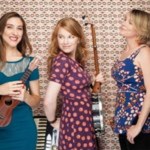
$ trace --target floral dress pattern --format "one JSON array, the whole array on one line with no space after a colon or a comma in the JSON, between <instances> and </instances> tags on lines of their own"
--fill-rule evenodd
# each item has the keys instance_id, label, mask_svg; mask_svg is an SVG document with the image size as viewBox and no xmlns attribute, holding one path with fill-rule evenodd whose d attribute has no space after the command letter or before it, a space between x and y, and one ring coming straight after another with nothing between
<instances>
[{"instance_id":1,"label":"floral dress pattern","mask_svg":"<svg viewBox=\"0 0 150 150\"><path fill-rule=\"evenodd\" d=\"M140 115L141 109L143 104L146 91L144 84L143 76L141 68L134 64L134 60L140 51L142 47L138 49L127 58L121 61L117 60L112 68L112 77L116 80L118 89L117 93L116 104L115 114L113 118L110 121L111 126L114 132L121 134L126 133L128 128L132 125L133 121ZM143 127L142 132L145 133L149 133L150 131L150 117L148 117Z\"/></svg>"},{"instance_id":2,"label":"floral dress pattern","mask_svg":"<svg viewBox=\"0 0 150 150\"><path fill-rule=\"evenodd\" d=\"M61 93L64 99L63 104L61 116L60 126L59 141L59 150L97 150L96 141L94 131L92 113L92 108L91 95L89 91L89 86L91 82L90 76L81 64L75 61L66 55L62 52L60 52L59 55L54 58L50 80L58 83L62 85L61 88Z\"/></svg>"}]
</instances>

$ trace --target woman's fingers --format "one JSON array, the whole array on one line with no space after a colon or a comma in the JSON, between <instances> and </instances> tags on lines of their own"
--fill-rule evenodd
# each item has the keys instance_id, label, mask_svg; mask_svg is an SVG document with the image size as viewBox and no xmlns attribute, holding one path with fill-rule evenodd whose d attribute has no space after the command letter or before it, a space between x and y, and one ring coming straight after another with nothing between
<instances>
[{"instance_id":1,"label":"woman's fingers","mask_svg":"<svg viewBox=\"0 0 150 150\"><path fill-rule=\"evenodd\" d=\"M18 95L22 92L20 91L26 86L21 82L23 81L13 81L15 82L11 82L11 86L10 90L9 95Z\"/></svg>"},{"instance_id":2,"label":"woman's fingers","mask_svg":"<svg viewBox=\"0 0 150 150\"><path fill-rule=\"evenodd\" d=\"M13 100L16 100L23 101L22 97L12 97Z\"/></svg>"},{"instance_id":3,"label":"woman's fingers","mask_svg":"<svg viewBox=\"0 0 150 150\"><path fill-rule=\"evenodd\" d=\"M134 144L134 138L132 136L128 136L127 138L130 143L133 144Z\"/></svg>"},{"instance_id":4,"label":"woman's fingers","mask_svg":"<svg viewBox=\"0 0 150 150\"><path fill-rule=\"evenodd\" d=\"M17 91L13 91L9 93L9 96L20 95L21 92L19 90Z\"/></svg>"},{"instance_id":5,"label":"woman's fingers","mask_svg":"<svg viewBox=\"0 0 150 150\"><path fill-rule=\"evenodd\" d=\"M26 87L25 87L20 90L20 91L15 92L15 94L9 95L13 98L11 99L21 100L19 101L24 101L25 94L26 90ZM19 92L19 95L18 93Z\"/></svg>"},{"instance_id":6,"label":"woman's fingers","mask_svg":"<svg viewBox=\"0 0 150 150\"><path fill-rule=\"evenodd\" d=\"M104 82L104 76L101 74L100 74L96 76L96 81L99 82Z\"/></svg>"},{"instance_id":7,"label":"woman's fingers","mask_svg":"<svg viewBox=\"0 0 150 150\"><path fill-rule=\"evenodd\" d=\"M25 85L23 83L17 84L19 83L15 84L12 83L12 87L11 88L14 92L14 90L18 90L22 89Z\"/></svg>"},{"instance_id":8,"label":"woman's fingers","mask_svg":"<svg viewBox=\"0 0 150 150\"><path fill-rule=\"evenodd\" d=\"M23 84L23 81L19 80L21 81L14 81L10 82L12 85L16 85Z\"/></svg>"},{"instance_id":9,"label":"woman's fingers","mask_svg":"<svg viewBox=\"0 0 150 150\"><path fill-rule=\"evenodd\" d=\"M132 144L134 144L134 136L131 132L132 128L133 130L135 126L131 126L130 129L127 130L127 137L128 141Z\"/></svg>"}]
</instances>

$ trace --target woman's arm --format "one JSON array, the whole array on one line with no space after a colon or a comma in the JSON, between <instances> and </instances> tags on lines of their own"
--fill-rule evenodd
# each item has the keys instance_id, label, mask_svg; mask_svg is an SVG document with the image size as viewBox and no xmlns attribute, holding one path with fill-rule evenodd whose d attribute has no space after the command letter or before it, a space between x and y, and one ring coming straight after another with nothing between
<instances>
[{"instance_id":1,"label":"woman's arm","mask_svg":"<svg viewBox=\"0 0 150 150\"><path fill-rule=\"evenodd\" d=\"M150 48L146 47L142 49L141 50L139 54L137 59L142 70L143 75L144 79L144 82L146 90L146 94L144 100L143 106L141 111L141 115L140 113L139 118L136 125L131 127L128 131L127 133L127 137L129 141L133 144L134 144L134 139L140 132L147 118L150 111L150 66L149 68L150 64Z\"/></svg>"},{"instance_id":2,"label":"woman's arm","mask_svg":"<svg viewBox=\"0 0 150 150\"><path fill-rule=\"evenodd\" d=\"M29 85L31 93L30 95L28 91L26 91L26 89L25 85L23 85L22 81L16 81L7 83L0 86L0 92L1 93L3 94L1 95L8 95L12 97L12 99L13 99L26 102L30 107L34 107L38 106L38 105L40 101L39 83L39 80L34 80L29 82ZM3 92L7 91L8 93L9 94ZM2 93L1 91L3 91Z\"/></svg>"},{"instance_id":3,"label":"woman's arm","mask_svg":"<svg viewBox=\"0 0 150 150\"><path fill-rule=\"evenodd\" d=\"M39 80L34 80L29 82L30 92L32 94L29 94L27 90L25 93L25 101L29 106L35 108L33 107L37 107L40 101L40 95L39 84Z\"/></svg>"},{"instance_id":4,"label":"woman's arm","mask_svg":"<svg viewBox=\"0 0 150 150\"><path fill-rule=\"evenodd\" d=\"M45 113L49 121L53 121L55 119L55 115L57 104L57 97L59 93L61 86L61 84L51 81L49 81L48 86L44 100L44 107Z\"/></svg>"}]
</instances>

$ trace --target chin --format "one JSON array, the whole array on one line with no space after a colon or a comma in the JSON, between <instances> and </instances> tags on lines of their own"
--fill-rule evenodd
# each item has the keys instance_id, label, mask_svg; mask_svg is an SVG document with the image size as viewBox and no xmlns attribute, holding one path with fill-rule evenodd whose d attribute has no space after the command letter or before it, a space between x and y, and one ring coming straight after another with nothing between
<instances>
[{"instance_id":1,"label":"chin","mask_svg":"<svg viewBox=\"0 0 150 150\"><path fill-rule=\"evenodd\" d=\"M7 45L12 48L16 48L18 44L13 44L11 45Z\"/></svg>"},{"instance_id":2,"label":"chin","mask_svg":"<svg viewBox=\"0 0 150 150\"><path fill-rule=\"evenodd\" d=\"M124 31L120 31L119 34L122 36L126 36L126 33Z\"/></svg>"},{"instance_id":3,"label":"chin","mask_svg":"<svg viewBox=\"0 0 150 150\"><path fill-rule=\"evenodd\" d=\"M71 52L66 51L62 51L66 54L70 54Z\"/></svg>"}]
</instances>

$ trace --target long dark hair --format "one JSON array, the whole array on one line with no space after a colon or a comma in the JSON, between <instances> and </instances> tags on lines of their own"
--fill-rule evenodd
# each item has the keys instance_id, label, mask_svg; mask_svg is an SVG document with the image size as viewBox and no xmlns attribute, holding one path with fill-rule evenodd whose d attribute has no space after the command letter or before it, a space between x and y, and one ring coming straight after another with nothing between
<instances>
[{"instance_id":1,"label":"long dark hair","mask_svg":"<svg viewBox=\"0 0 150 150\"><path fill-rule=\"evenodd\" d=\"M6 48L4 44L3 38L2 37L7 21L11 18L16 17L20 19L22 21L23 25L23 35L21 41L18 43L17 48L19 51L20 53L21 51L22 56L26 56L25 55L28 47L29 51L28 51L30 55L32 52L32 47L29 41L29 40L26 29L26 25L24 20L21 15L15 12L9 12L5 14L0 18L0 62L2 62L2 66L1 66L0 70L2 70L6 63Z\"/></svg>"}]
</instances>

